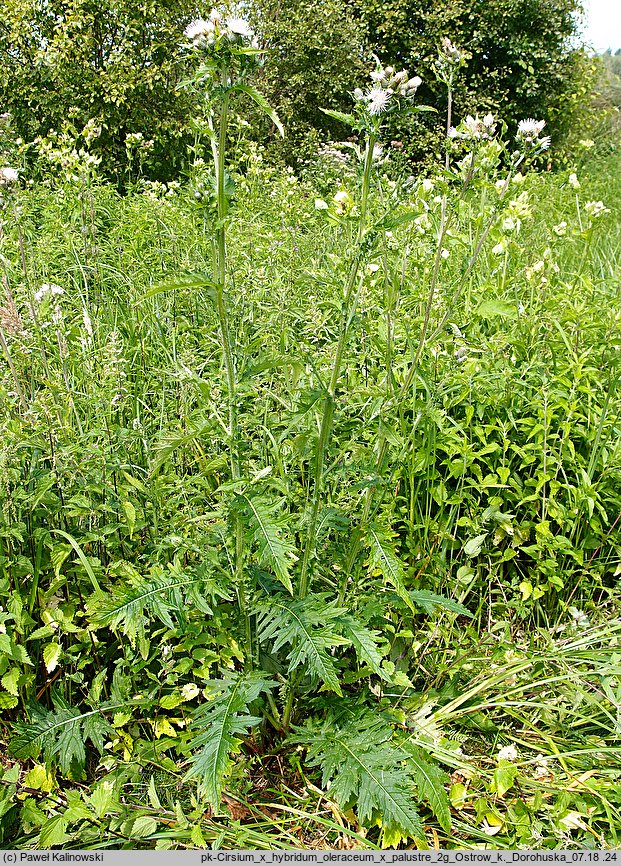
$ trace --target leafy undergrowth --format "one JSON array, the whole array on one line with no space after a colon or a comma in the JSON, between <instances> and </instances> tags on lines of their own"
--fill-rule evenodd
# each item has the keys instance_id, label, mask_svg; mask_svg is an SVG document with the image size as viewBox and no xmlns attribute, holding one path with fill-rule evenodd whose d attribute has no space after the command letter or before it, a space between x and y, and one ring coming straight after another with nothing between
<instances>
[{"instance_id":1,"label":"leafy undergrowth","mask_svg":"<svg viewBox=\"0 0 621 866\"><path fill-rule=\"evenodd\" d=\"M346 120L366 136L362 158L298 178L249 157L242 170L210 179L200 164L189 186L140 184L122 198L86 169L4 192L1 367L0 670L4 770L0 786L0 844L28 847L577 847L615 847L621 822L619 597L621 500L620 306L618 156L582 174L541 175L496 137L488 118L484 140L458 130L447 168L428 178L390 178L372 159L380 123L363 96ZM249 52L227 58L241 76Z\"/></svg>"}]
</instances>

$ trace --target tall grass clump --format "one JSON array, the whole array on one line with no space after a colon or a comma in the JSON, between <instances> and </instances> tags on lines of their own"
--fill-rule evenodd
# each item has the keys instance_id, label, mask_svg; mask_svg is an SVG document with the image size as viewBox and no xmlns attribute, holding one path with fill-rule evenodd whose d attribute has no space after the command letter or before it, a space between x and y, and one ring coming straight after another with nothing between
<instances>
[{"instance_id":1,"label":"tall grass clump","mask_svg":"<svg viewBox=\"0 0 621 866\"><path fill-rule=\"evenodd\" d=\"M444 161L431 176L390 176L384 168L392 150L383 139L387 117L432 110L416 103L420 78L377 63L365 88L354 88L351 113L329 113L352 130L352 138L301 177L266 166L258 149L234 147L249 99L279 128L279 119L252 82L262 57L247 22L214 12L185 31L195 70L186 83L202 104L189 182L163 184L130 177L124 197L100 180L89 152L61 142L44 153L53 169L35 186L9 165L1 170L2 205L0 614L0 695L8 753L0 789L1 841L28 847L428 847L595 847L618 843L618 598L620 498L618 252L610 239L620 220L616 197L584 169L549 176L537 170L549 145L542 120L526 119L510 132L493 115L451 117L463 54L447 38L439 50L436 71L449 92Z\"/></svg>"}]
</instances>

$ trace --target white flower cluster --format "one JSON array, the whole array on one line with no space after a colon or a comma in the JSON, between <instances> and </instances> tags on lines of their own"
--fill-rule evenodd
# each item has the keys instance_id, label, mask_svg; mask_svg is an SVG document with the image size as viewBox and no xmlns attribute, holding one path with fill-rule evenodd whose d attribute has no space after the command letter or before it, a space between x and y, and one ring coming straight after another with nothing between
<instances>
[{"instance_id":1,"label":"white flower cluster","mask_svg":"<svg viewBox=\"0 0 621 866\"><path fill-rule=\"evenodd\" d=\"M544 150L550 147L551 140L550 136L540 136L546 124L544 120L536 120L529 118L520 121L518 124L516 139L521 145Z\"/></svg>"},{"instance_id":2,"label":"white flower cluster","mask_svg":"<svg viewBox=\"0 0 621 866\"><path fill-rule=\"evenodd\" d=\"M59 285L44 283L34 295L34 299L39 305L46 296L56 297L64 294L64 290Z\"/></svg>"},{"instance_id":3,"label":"white flower cluster","mask_svg":"<svg viewBox=\"0 0 621 866\"><path fill-rule=\"evenodd\" d=\"M417 76L410 78L406 69L396 73L392 66L383 67L379 66L371 75L373 86L366 92L359 88L355 89L353 95L355 100L360 103L366 103L365 107L369 114L373 116L380 115L388 109L390 101L395 96L407 99L413 98L422 82L421 78Z\"/></svg>"},{"instance_id":4,"label":"white flower cluster","mask_svg":"<svg viewBox=\"0 0 621 866\"><path fill-rule=\"evenodd\" d=\"M492 114L488 113L482 119L478 115L474 117L469 115L461 122L457 128L451 127L448 132L449 138L476 141L489 140L493 138L496 127L496 123Z\"/></svg>"},{"instance_id":5,"label":"white flower cluster","mask_svg":"<svg viewBox=\"0 0 621 866\"><path fill-rule=\"evenodd\" d=\"M18 170L8 167L2 167L0 170L0 186L10 186L18 182Z\"/></svg>"},{"instance_id":6,"label":"white flower cluster","mask_svg":"<svg viewBox=\"0 0 621 866\"><path fill-rule=\"evenodd\" d=\"M605 206L602 200L598 201L587 201L584 206L586 212L592 220L596 219L606 214L610 213L610 209Z\"/></svg>"},{"instance_id":7,"label":"white flower cluster","mask_svg":"<svg viewBox=\"0 0 621 866\"><path fill-rule=\"evenodd\" d=\"M190 39L195 47L210 47L215 45L216 41L223 38L232 43L238 43L244 41L250 42L256 48L256 42L253 30L244 19L237 17L228 17L225 21L219 11L214 8L207 19L196 19L187 26L184 32L185 37Z\"/></svg>"}]
</instances>

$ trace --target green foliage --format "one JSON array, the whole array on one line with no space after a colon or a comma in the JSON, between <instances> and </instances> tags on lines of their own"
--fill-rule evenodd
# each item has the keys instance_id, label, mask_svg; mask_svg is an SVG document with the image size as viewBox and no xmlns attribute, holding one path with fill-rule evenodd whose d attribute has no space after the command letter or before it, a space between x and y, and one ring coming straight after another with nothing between
<instances>
[{"instance_id":1,"label":"green foliage","mask_svg":"<svg viewBox=\"0 0 621 866\"><path fill-rule=\"evenodd\" d=\"M16 132L28 143L51 132L62 133L68 121L81 147L89 147L111 176L122 181L132 145L127 135L141 133L142 141L135 140L139 150L145 148L152 175L166 180L177 174L185 157L188 135L187 119L192 104L189 96L176 88L185 71L179 47L184 27L198 11L194 2L137 4L120 0L80 0L51 4L10 0L3 5L3 20L0 35L0 104L11 113ZM134 161L142 156L133 153Z\"/></svg>"},{"instance_id":2,"label":"green foliage","mask_svg":"<svg viewBox=\"0 0 621 866\"><path fill-rule=\"evenodd\" d=\"M257 672L245 674L230 675L227 679L208 683L210 701L197 709L193 715L193 737L188 746L194 751L186 778L198 780L199 789L205 796L208 802L217 808L220 802L225 777L231 766L231 754L238 750L242 740L248 733L250 728L261 721L260 717L249 714L249 706L265 691L274 688L274 683Z\"/></svg>"},{"instance_id":3,"label":"green foliage","mask_svg":"<svg viewBox=\"0 0 621 866\"><path fill-rule=\"evenodd\" d=\"M618 843L618 579L621 499L618 278L616 155L605 175L583 169L540 175L529 169L541 143L522 149L460 129L445 165L428 178L390 177L372 150L387 115L401 113L412 89L401 79L386 112L372 113L369 95L357 94L352 116L367 138L337 178L326 173L320 186L266 166L250 148L244 175L227 166L227 133L236 129L237 77L204 94L215 174L198 165L208 196L195 198L195 186L137 184L123 197L97 178L93 165L78 179L57 175L36 186L4 178L0 321L0 702L6 711L2 738L11 742L0 793L0 836L13 845L263 848L313 844L319 836L333 847L427 845L531 847ZM230 33L220 47L235 74L256 62L256 49ZM197 83L213 77L208 45Z\"/></svg>"},{"instance_id":4,"label":"green foliage","mask_svg":"<svg viewBox=\"0 0 621 866\"><path fill-rule=\"evenodd\" d=\"M383 717L365 710L360 711L332 712L323 721L311 720L297 730L291 742L302 743L308 748L308 765L321 767L323 785L330 783L330 795L345 809L355 805L359 820L365 826L380 815L385 845L392 846L410 838L422 840L424 832L416 806L416 796L429 803L443 828L448 832L451 828L448 801L444 787L446 779L438 767L425 758L417 751L409 752L395 744L393 730Z\"/></svg>"},{"instance_id":5,"label":"green foliage","mask_svg":"<svg viewBox=\"0 0 621 866\"><path fill-rule=\"evenodd\" d=\"M315 156L317 145L327 138L340 138L347 134L343 125L323 112L325 108L341 109L350 106L349 94L365 73L364 61L367 49L363 47L363 31L344 0L321 0L311 6L299 1L284 4L279 0L258 0L252 5L256 19L257 30L267 51L261 77L261 86L269 102L275 106L286 130L286 138L281 142L270 142L269 154L284 159L289 163Z\"/></svg>"}]
</instances>

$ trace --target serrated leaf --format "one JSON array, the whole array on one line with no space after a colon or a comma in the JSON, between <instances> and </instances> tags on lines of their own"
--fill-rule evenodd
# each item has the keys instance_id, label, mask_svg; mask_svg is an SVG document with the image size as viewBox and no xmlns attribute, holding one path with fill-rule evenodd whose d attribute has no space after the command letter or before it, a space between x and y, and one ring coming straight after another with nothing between
<instances>
[{"instance_id":1,"label":"serrated leaf","mask_svg":"<svg viewBox=\"0 0 621 866\"><path fill-rule=\"evenodd\" d=\"M426 759L418 748L412 747L408 751L408 768L415 781L420 797L427 802L442 828L449 834L451 829L451 818L448 795L446 789L449 779L439 766Z\"/></svg>"},{"instance_id":2,"label":"serrated leaf","mask_svg":"<svg viewBox=\"0 0 621 866\"><path fill-rule=\"evenodd\" d=\"M327 116L337 120L342 123L351 127L352 126L356 125L356 118L351 114L338 111L330 109L321 108L320 110Z\"/></svg>"},{"instance_id":3,"label":"serrated leaf","mask_svg":"<svg viewBox=\"0 0 621 866\"><path fill-rule=\"evenodd\" d=\"M370 563L373 568L379 571L413 613L417 612L405 585L405 570L396 552L391 540L391 533L384 528L376 525L370 525L367 530L367 540L370 551Z\"/></svg>"},{"instance_id":4,"label":"serrated leaf","mask_svg":"<svg viewBox=\"0 0 621 866\"><path fill-rule=\"evenodd\" d=\"M185 776L186 780L197 779L199 790L214 807L219 808L225 777L230 765L230 755L238 748L239 738L246 735L250 727L261 722L259 718L248 714L249 704L256 700L262 693L274 687L275 683L259 672L245 674L234 674L223 680L209 682L208 686L213 696L212 701L201 706L193 714L192 730L198 731L189 744L190 751L200 750L191 757L191 767Z\"/></svg>"},{"instance_id":5,"label":"serrated leaf","mask_svg":"<svg viewBox=\"0 0 621 866\"><path fill-rule=\"evenodd\" d=\"M387 679L386 673L382 667L382 655L379 650L377 643L379 632L370 630L351 615L345 615L338 618L344 636L350 640L360 663L368 666L371 670L382 678Z\"/></svg>"},{"instance_id":6,"label":"serrated leaf","mask_svg":"<svg viewBox=\"0 0 621 866\"><path fill-rule=\"evenodd\" d=\"M18 686L21 673L19 668L11 668L2 677L0 681L2 685L9 694L17 697L19 694L19 690Z\"/></svg>"},{"instance_id":7,"label":"serrated leaf","mask_svg":"<svg viewBox=\"0 0 621 866\"><path fill-rule=\"evenodd\" d=\"M157 830L158 825L156 820L154 818L147 816L140 816L132 824L130 832L130 836L133 838L146 838L153 835Z\"/></svg>"},{"instance_id":8,"label":"serrated leaf","mask_svg":"<svg viewBox=\"0 0 621 866\"><path fill-rule=\"evenodd\" d=\"M66 833L67 825L67 821L65 817L61 815L48 820L41 830L39 837L38 847L42 849L48 849L63 844L72 838Z\"/></svg>"},{"instance_id":9,"label":"serrated leaf","mask_svg":"<svg viewBox=\"0 0 621 866\"><path fill-rule=\"evenodd\" d=\"M252 85L244 84L236 84L234 89L249 96L258 106L272 121L280 133L281 137L285 136L284 128L276 112L271 107L264 96Z\"/></svg>"},{"instance_id":10,"label":"serrated leaf","mask_svg":"<svg viewBox=\"0 0 621 866\"><path fill-rule=\"evenodd\" d=\"M283 536L287 515L283 510L284 499L271 500L267 496L242 494L233 500L233 508L245 516L252 535L253 542L256 546L259 564L273 572L289 593L294 594L289 569L297 557L295 545ZM279 511L284 513L276 515Z\"/></svg>"},{"instance_id":11,"label":"serrated leaf","mask_svg":"<svg viewBox=\"0 0 621 866\"><path fill-rule=\"evenodd\" d=\"M12 709L18 705L19 701L18 697L7 692L0 692L0 709Z\"/></svg>"},{"instance_id":12,"label":"serrated leaf","mask_svg":"<svg viewBox=\"0 0 621 866\"><path fill-rule=\"evenodd\" d=\"M416 809L414 766L408 763L408 754L393 742L393 731L382 716L366 709L347 709L338 715L331 711L323 722L312 720L297 729L289 741L307 746L307 764L322 768L324 787L330 782L330 794L343 808L355 802L359 820L364 824L369 824L379 812L382 826L393 841L410 838L424 838L423 827Z\"/></svg>"},{"instance_id":13,"label":"serrated leaf","mask_svg":"<svg viewBox=\"0 0 621 866\"><path fill-rule=\"evenodd\" d=\"M327 690L342 694L337 668L330 651L339 646L349 645L351 641L337 631L340 619L347 611L328 601L328 594L310 594L304 599L272 599L259 605L257 609L257 632L262 643L269 643L271 652L275 654L286 644L290 647L287 657L290 672L301 667L314 679L320 681Z\"/></svg>"},{"instance_id":14,"label":"serrated leaf","mask_svg":"<svg viewBox=\"0 0 621 866\"><path fill-rule=\"evenodd\" d=\"M60 645L57 643L51 643L44 647L43 654L44 663L47 671L49 673L56 669L60 657L61 649Z\"/></svg>"}]
</instances>

